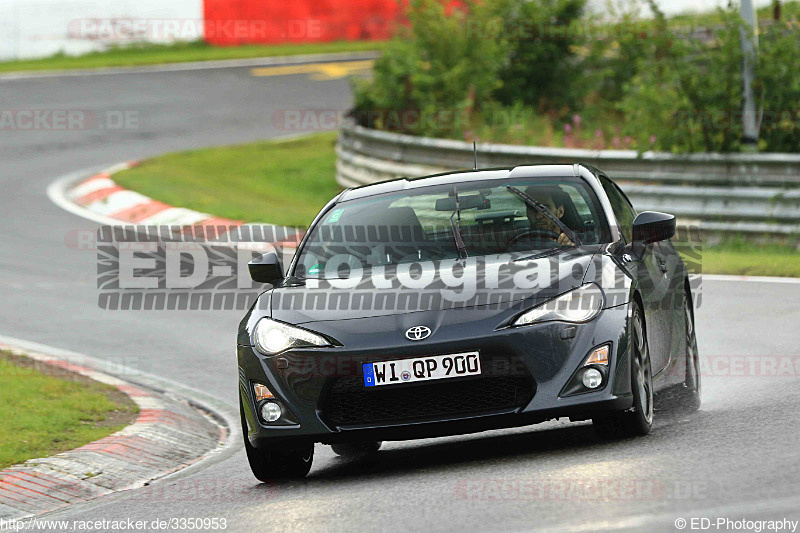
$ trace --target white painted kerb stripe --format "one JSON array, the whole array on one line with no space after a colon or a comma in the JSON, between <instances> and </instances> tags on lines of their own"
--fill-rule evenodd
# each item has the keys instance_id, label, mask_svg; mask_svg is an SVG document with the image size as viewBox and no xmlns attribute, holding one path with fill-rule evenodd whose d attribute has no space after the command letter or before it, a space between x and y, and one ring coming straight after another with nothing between
<instances>
[{"instance_id":1,"label":"white painted kerb stripe","mask_svg":"<svg viewBox=\"0 0 800 533\"><path fill-rule=\"evenodd\" d=\"M116 184L111 178L100 178L90 179L92 178L86 180L86 182L82 183L71 190L67 195L72 199L78 199L90 193L103 189L112 187Z\"/></svg>"},{"instance_id":2,"label":"white painted kerb stripe","mask_svg":"<svg viewBox=\"0 0 800 533\"><path fill-rule=\"evenodd\" d=\"M127 190L123 190L114 193L103 199L90 203L85 207L89 210L102 215L106 215L110 216L114 214L138 205L152 202L150 198L136 192Z\"/></svg>"}]
</instances>

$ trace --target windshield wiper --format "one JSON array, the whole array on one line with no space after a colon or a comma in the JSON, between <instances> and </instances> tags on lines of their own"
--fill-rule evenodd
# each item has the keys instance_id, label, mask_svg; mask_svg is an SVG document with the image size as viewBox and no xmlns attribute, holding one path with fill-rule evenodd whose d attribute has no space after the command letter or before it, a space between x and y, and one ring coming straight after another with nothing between
<instances>
[{"instance_id":1,"label":"windshield wiper","mask_svg":"<svg viewBox=\"0 0 800 533\"><path fill-rule=\"evenodd\" d=\"M507 189L519 197L529 206L535 209L556 225L576 246L580 246L581 242L575 233L560 220L552 214L548 208L543 204L533 199L525 193L513 186L506 186Z\"/></svg>"},{"instance_id":2,"label":"windshield wiper","mask_svg":"<svg viewBox=\"0 0 800 533\"><path fill-rule=\"evenodd\" d=\"M459 258L463 259L467 258L467 251L460 230L460 223L461 219L460 212L460 205L457 191L455 186L453 190L456 208L451 215L450 220L451 227L454 235L455 244L459 254ZM457 216L457 223L452 219Z\"/></svg>"},{"instance_id":3,"label":"windshield wiper","mask_svg":"<svg viewBox=\"0 0 800 533\"><path fill-rule=\"evenodd\" d=\"M561 252L566 249L571 248L568 246L560 246L555 248L539 251L533 254L512 260L515 262L525 261L537 259L554 255Z\"/></svg>"}]
</instances>

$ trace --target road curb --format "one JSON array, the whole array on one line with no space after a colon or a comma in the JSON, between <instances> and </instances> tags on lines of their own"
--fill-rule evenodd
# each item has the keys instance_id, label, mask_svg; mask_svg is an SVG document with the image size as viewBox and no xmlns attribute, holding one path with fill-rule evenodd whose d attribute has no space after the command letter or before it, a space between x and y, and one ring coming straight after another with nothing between
<instances>
[{"instance_id":1,"label":"road curb","mask_svg":"<svg viewBox=\"0 0 800 533\"><path fill-rule=\"evenodd\" d=\"M295 249L305 233L296 229L268 224L247 223L185 208L176 207L124 188L113 181L112 176L116 173L138 166L141 162L133 160L115 164L93 173L81 172L67 175L51 183L47 190L48 197L60 207L81 217L106 225L147 226L169 226L179 233L190 228L214 228L207 235L213 234L220 238L242 226L257 226L270 228L268 232L262 232L261 235L272 235L276 240L269 245ZM265 243L252 243L257 247ZM271 251L271 247L263 251Z\"/></svg>"},{"instance_id":2,"label":"road curb","mask_svg":"<svg viewBox=\"0 0 800 533\"><path fill-rule=\"evenodd\" d=\"M43 364L57 367L112 386L129 396L139 407L140 412L134 423L107 437L75 449L44 458L30 460L0 471L0 519L17 520L56 510L75 503L142 486L153 480L166 476L196 463L216 450L228 445L230 430L224 416L215 414L187 401L122 379L90 367L68 359L23 348L0 338L0 348L28 357Z\"/></svg>"},{"instance_id":3,"label":"road curb","mask_svg":"<svg viewBox=\"0 0 800 533\"><path fill-rule=\"evenodd\" d=\"M112 220L119 224L146 225L205 226L209 225L235 227L242 225L242 221L228 219L184 208L175 207L122 187L114 182L112 177L115 173L138 166L139 161L129 161L114 165L84 179L77 180L70 185L65 192L66 199L89 212Z\"/></svg>"}]
</instances>

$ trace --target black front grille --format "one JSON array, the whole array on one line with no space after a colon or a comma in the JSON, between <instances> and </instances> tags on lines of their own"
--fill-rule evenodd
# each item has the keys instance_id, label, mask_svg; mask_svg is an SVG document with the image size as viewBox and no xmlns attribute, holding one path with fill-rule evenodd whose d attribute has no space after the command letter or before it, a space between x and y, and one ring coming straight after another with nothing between
<instances>
[{"instance_id":1,"label":"black front grille","mask_svg":"<svg viewBox=\"0 0 800 533\"><path fill-rule=\"evenodd\" d=\"M515 369L508 359L487 360L482 357L482 376L473 378L455 378L451 380L437 380L421 384L410 384L367 389L363 384L363 376L345 376L332 379L321 403L321 414L324 421L332 426L430 420L462 415L473 415L517 408L529 402L535 391L535 385L528 372L520 368Z\"/></svg>"}]
</instances>

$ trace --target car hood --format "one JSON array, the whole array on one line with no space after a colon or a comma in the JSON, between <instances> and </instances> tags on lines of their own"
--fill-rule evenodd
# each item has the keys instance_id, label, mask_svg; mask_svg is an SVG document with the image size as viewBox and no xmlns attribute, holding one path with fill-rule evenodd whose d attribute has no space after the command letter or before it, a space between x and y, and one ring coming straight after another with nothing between
<instances>
[{"instance_id":1,"label":"car hood","mask_svg":"<svg viewBox=\"0 0 800 533\"><path fill-rule=\"evenodd\" d=\"M397 267L365 273L358 284L357 279L337 280L308 280L303 284L278 287L262 296L270 299L268 306L272 318L292 324L303 324L394 316L398 327L404 327L407 321L417 323L423 315L435 321L467 311L478 321L489 315L507 314L509 310L524 309L580 286L583 282L594 251L585 249L568 249L545 257L513 261L509 255L485 256L458 261L427 262ZM459 313L441 313L451 310Z\"/></svg>"}]
</instances>

